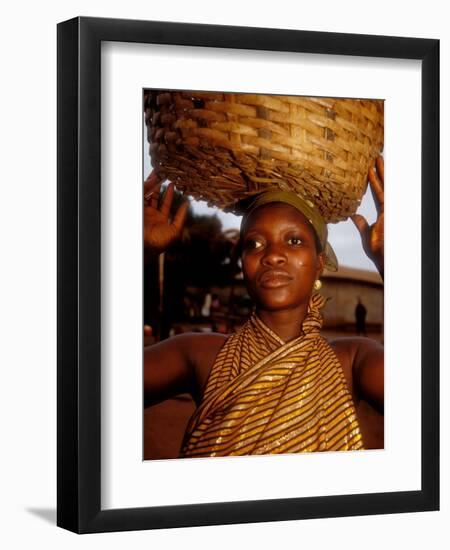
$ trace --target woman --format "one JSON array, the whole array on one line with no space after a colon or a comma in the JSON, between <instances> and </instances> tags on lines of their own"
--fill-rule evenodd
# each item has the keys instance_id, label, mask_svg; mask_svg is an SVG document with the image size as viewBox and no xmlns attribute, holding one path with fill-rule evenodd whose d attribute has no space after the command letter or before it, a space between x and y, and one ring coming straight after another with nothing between
<instances>
[{"instance_id":1,"label":"woman","mask_svg":"<svg viewBox=\"0 0 450 550\"><path fill-rule=\"evenodd\" d=\"M273 190L257 196L248 203L241 227L242 267L247 289L255 304L255 314L237 333L227 336L220 334L182 334L144 350L144 392L146 404L151 404L181 393L190 392L198 407L186 431L181 456L217 456L376 448L383 448L384 353L381 345L367 338L342 338L327 342L320 334L321 320L320 309L326 301L317 291L324 266L332 267L336 260L327 241L326 225L312 204L292 194ZM144 185L148 202L144 210L146 254L159 254L180 236L188 205L180 206L171 224L168 219L174 186L169 187L161 207L157 209L159 183L152 173ZM377 171L369 170L369 180L378 211L377 223L369 227L365 219L355 214L353 220L361 234L364 249L383 276L383 163L380 157L376 162Z\"/></svg>"}]
</instances>

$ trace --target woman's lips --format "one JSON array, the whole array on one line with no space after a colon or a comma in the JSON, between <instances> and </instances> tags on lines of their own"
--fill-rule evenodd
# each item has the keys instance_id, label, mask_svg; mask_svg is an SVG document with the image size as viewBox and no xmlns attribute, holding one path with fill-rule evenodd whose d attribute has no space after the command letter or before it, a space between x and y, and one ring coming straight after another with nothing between
<instances>
[{"instance_id":1,"label":"woman's lips","mask_svg":"<svg viewBox=\"0 0 450 550\"><path fill-rule=\"evenodd\" d=\"M288 273L284 271L276 270L272 270L264 272L260 277L259 282L261 287L266 288L276 288L287 285L292 281L292 276Z\"/></svg>"}]
</instances>

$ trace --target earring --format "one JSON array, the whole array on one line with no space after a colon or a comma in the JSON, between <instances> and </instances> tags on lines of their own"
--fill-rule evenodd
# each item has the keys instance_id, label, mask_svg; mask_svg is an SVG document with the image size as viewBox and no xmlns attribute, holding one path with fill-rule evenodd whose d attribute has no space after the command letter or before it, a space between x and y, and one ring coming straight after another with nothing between
<instances>
[{"instance_id":1,"label":"earring","mask_svg":"<svg viewBox=\"0 0 450 550\"><path fill-rule=\"evenodd\" d=\"M320 290L322 286L322 282L318 279L314 282L314 290L318 291L319 290Z\"/></svg>"}]
</instances>

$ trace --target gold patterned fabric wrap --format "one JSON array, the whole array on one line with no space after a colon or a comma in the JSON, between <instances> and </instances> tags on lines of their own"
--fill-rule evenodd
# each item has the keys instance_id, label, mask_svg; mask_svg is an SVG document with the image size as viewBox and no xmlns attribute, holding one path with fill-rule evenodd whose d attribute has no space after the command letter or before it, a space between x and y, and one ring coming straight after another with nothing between
<instances>
[{"instance_id":1,"label":"gold patterned fabric wrap","mask_svg":"<svg viewBox=\"0 0 450 550\"><path fill-rule=\"evenodd\" d=\"M319 309L326 303L322 295L315 293L311 298L300 336L286 344L254 314L240 330L229 337L216 358L209 377L202 402L188 425L181 453L181 457L199 457L295 453L299 452L359 450L364 448L353 400L348 390L342 367L327 341L320 334L322 319Z\"/></svg>"}]
</instances>

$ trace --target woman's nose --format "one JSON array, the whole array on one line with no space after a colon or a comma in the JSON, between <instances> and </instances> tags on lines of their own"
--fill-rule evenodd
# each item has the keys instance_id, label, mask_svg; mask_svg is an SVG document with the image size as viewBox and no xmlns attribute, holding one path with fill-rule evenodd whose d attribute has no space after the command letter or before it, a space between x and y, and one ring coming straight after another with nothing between
<instances>
[{"instance_id":1,"label":"woman's nose","mask_svg":"<svg viewBox=\"0 0 450 550\"><path fill-rule=\"evenodd\" d=\"M277 247L273 245L267 247L264 255L262 259L262 263L266 265L273 266L278 266L284 264L286 261L286 257L284 253Z\"/></svg>"}]
</instances>

